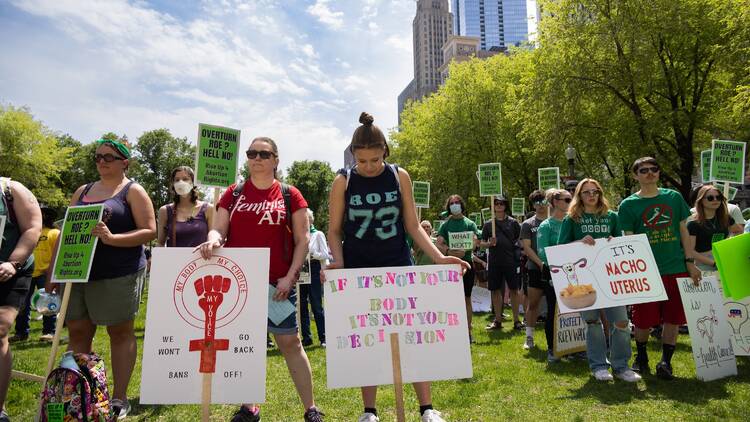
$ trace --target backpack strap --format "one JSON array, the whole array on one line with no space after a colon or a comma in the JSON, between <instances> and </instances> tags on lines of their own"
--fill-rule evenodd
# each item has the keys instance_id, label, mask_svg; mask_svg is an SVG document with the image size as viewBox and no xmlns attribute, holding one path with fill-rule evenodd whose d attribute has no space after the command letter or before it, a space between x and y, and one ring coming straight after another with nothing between
<instances>
[{"instance_id":1,"label":"backpack strap","mask_svg":"<svg viewBox=\"0 0 750 422\"><path fill-rule=\"evenodd\" d=\"M291 200L291 191L290 186L282 182L281 184L282 195L284 200L287 224L286 223L288 232L293 234L292 223ZM283 257L287 262L291 262L293 257L293 246L289 244L288 238L285 233L283 234L284 244Z\"/></svg>"},{"instance_id":2,"label":"backpack strap","mask_svg":"<svg viewBox=\"0 0 750 422\"><path fill-rule=\"evenodd\" d=\"M172 247L176 247L176 228L177 208L172 204L167 204L167 211L168 227L170 227L170 238Z\"/></svg>"},{"instance_id":3,"label":"backpack strap","mask_svg":"<svg viewBox=\"0 0 750 422\"><path fill-rule=\"evenodd\" d=\"M400 179L398 170L398 166L395 164L386 164L388 168L392 171L396 179L397 185L400 192L401 186Z\"/></svg>"},{"instance_id":4,"label":"backpack strap","mask_svg":"<svg viewBox=\"0 0 750 422\"><path fill-rule=\"evenodd\" d=\"M0 178L0 185L2 192L2 199L6 209L9 218L11 223L16 224L16 217L14 208L13 203L14 200L11 188L11 178Z\"/></svg>"}]
</instances>

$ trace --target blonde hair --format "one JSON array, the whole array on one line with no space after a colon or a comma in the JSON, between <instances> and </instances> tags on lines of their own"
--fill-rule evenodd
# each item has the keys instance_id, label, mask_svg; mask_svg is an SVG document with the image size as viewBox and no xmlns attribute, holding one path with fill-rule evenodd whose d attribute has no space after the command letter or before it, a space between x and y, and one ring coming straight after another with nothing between
<instances>
[{"instance_id":1,"label":"blonde hair","mask_svg":"<svg viewBox=\"0 0 750 422\"><path fill-rule=\"evenodd\" d=\"M584 184L589 183L595 185L599 192L598 199L596 206L595 215L601 217L607 215L610 209L610 206L607 200L604 196L602 186L597 180L590 178L586 178L581 180L576 187L568 213L569 217L579 223L585 209L582 196L582 191Z\"/></svg>"}]
</instances>

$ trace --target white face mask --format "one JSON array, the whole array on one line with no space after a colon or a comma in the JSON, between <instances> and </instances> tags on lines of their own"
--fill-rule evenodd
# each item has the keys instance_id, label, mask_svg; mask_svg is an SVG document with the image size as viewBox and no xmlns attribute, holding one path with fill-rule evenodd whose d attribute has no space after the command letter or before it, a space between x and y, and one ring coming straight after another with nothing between
<instances>
[{"instance_id":1,"label":"white face mask","mask_svg":"<svg viewBox=\"0 0 750 422\"><path fill-rule=\"evenodd\" d=\"M459 204L451 204L449 207L450 212L454 215L457 215L461 213L461 205Z\"/></svg>"},{"instance_id":2,"label":"white face mask","mask_svg":"<svg viewBox=\"0 0 750 422\"><path fill-rule=\"evenodd\" d=\"M175 182L173 186L177 194L181 196L185 196L189 194L192 190L193 188L193 184L189 182L180 180L180 181Z\"/></svg>"}]
</instances>

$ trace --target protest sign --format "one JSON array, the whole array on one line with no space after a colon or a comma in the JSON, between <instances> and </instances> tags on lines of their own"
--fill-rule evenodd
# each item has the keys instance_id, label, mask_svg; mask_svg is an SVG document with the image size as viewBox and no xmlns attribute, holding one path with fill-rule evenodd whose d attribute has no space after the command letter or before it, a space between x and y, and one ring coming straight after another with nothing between
<instances>
[{"instance_id":1,"label":"protest sign","mask_svg":"<svg viewBox=\"0 0 750 422\"><path fill-rule=\"evenodd\" d=\"M418 208L430 208L430 183L428 182L413 181L413 193L415 205Z\"/></svg>"},{"instance_id":2,"label":"protest sign","mask_svg":"<svg viewBox=\"0 0 750 422\"><path fill-rule=\"evenodd\" d=\"M298 284L311 284L311 275L310 254L308 253L306 258L302 266L299 271Z\"/></svg>"},{"instance_id":3,"label":"protest sign","mask_svg":"<svg viewBox=\"0 0 750 422\"><path fill-rule=\"evenodd\" d=\"M433 230L436 232L438 232L445 220L433 220Z\"/></svg>"},{"instance_id":4,"label":"protest sign","mask_svg":"<svg viewBox=\"0 0 750 422\"><path fill-rule=\"evenodd\" d=\"M592 246L579 242L545 248L561 313L611 307L666 300L667 296L646 234L639 234L610 239L596 239L596 244Z\"/></svg>"},{"instance_id":5,"label":"protest sign","mask_svg":"<svg viewBox=\"0 0 750 422\"><path fill-rule=\"evenodd\" d=\"M267 312L268 308L268 292L269 248L223 248L215 250L211 259L205 260L190 248L154 248L151 280L157 280L149 284L140 396L140 404L181 404L202 403L202 381L214 374L209 385L212 391L210 403L260 403L265 401Z\"/></svg>"},{"instance_id":6,"label":"protest sign","mask_svg":"<svg viewBox=\"0 0 750 422\"><path fill-rule=\"evenodd\" d=\"M452 232L448 233L449 237L448 240L448 244L450 249L462 250L473 250L474 246L474 239L477 233L470 231L466 231L464 232Z\"/></svg>"},{"instance_id":7,"label":"protest sign","mask_svg":"<svg viewBox=\"0 0 750 422\"><path fill-rule=\"evenodd\" d=\"M58 249L54 265L52 282L70 282L83 283L87 282L90 273L98 238L91 235L91 231L102 218L104 206L100 204L94 205L72 206L67 209L59 240Z\"/></svg>"},{"instance_id":8,"label":"protest sign","mask_svg":"<svg viewBox=\"0 0 750 422\"><path fill-rule=\"evenodd\" d=\"M691 340L693 357L696 365L696 377L703 381L709 381L737 374L736 360L730 336L730 330L724 312L724 302L719 289L719 284L716 277L704 277L697 287L691 278L678 278L677 282L687 321Z\"/></svg>"},{"instance_id":9,"label":"protest sign","mask_svg":"<svg viewBox=\"0 0 750 422\"><path fill-rule=\"evenodd\" d=\"M581 352L586 350L586 343L587 325L578 312L560 314L557 306L554 321L554 334L553 353L556 357L560 357L575 353Z\"/></svg>"},{"instance_id":10,"label":"protest sign","mask_svg":"<svg viewBox=\"0 0 750 422\"><path fill-rule=\"evenodd\" d=\"M711 157L712 150L709 149L701 152L700 161L701 159L701 179L703 183L707 183L711 181L710 179Z\"/></svg>"},{"instance_id":11,"label":"protest sign","mask_svg":"<svg viewBox=\"0 0 750 422\"><path fill-rule=\"evenodd\" d=\"M728 192L728 200L730 201L734 200L738 191L738 189L734 187L730 186L729 185Z\"/></svg>"},{"instance_id":12,"label":"protest sign","mask_svg":"<svg viewBox=\"0 0 750 422\"><path fill-rule=\"evenodd\" d=\"M326 359L328 388L336 388L393 384L393 368L389 335L398 332L403 382L432 381L472 377L472 370L461 270L458 265L433 265L427 266L326 270L325 296L326 300L325 311L327 344Z\"/></svg>"},{"instance_id":13,"label":"protest sign","mask_svg":"<svg viewBox=\"0 0 750 422\"><path fill-rule=\"evenodd\" d=\"M746 143L742 142L723 140L712 140L710 174L710 180L724 182L741 184L744 183L745 167L745 155Z\"/></svg>"},{"instance_id":14,"label":"protest sign","mask_svg":"<svg viewBox=\"0 0 750 422\"><path fill-rule=\"evenodd\" d=\"M717 266L724 296L736 300L742 300L750 295L750 283L747 282L750 269L750 233L746 233L723 240L712 243L712 253Z\"/></svg>"},{"instance_id":15,"label":"protest sign","mask_svg":"<svg viewBox=\"0 0 750 422\"><path fill-rule=\"evenodd\" d=\"M549 167L547 168L538 168L538 185L540 190L545 191L551 188L560 189L560 184L559 167Z\"/></svg>"},{"instance_id":16,"label":"protest sign","mask_svg":"<svg viewBox=\"0 0 750 422\"><path fill-rule=\"evenodd\" d=\"M472 308L473 312L491 312L491 292L486 288L475 285L472 290L471 296Z\"/></svg>"},{"instance_id":17,"label":"protest sign","mask_svg":"<svg viewBox=\"0 0 750 422\"><path fill-rule=\"evenodd\" d=\"M517 198L513 197L511 201L511 214L514 216L524 216L525 214L525 199L523 198Z\"/></svg>"},{"instance_id":18,"label":"protest sign","mask_svg":"<svg viewBox=\"0 0 750 422\"><path fill-rule=\"evenodd\" d=\"M482 220L485 222L490 221L493 219L493 213L491 209L489 208L482 208L481 211Z\"/></svg>"},{"instance_id":19,"label":"protest sign","mask_svg":"<svg viewBox=\"0 0 750 422\"><path fill-rule=\"evenodd\" d=\"M746 298L738 301L724 299L724 311L730 330L733 349L736 356L750 356L750 323L748 323L750 312L750 298Z\"/></svg>"},{"instance_id":20,"label":"protest sign","mask_svg":"<svg viewBox=\"0 0 750 422\"><path fill-rule=\"evenodd\" d=\"M482 228L483 222L482 216L480 212L469 213L469 218L476 224L478 228Z\"/></svg>"},{"instance_id":21,"label":"protest sign","mask_svg":"<svg viewBox=\"0 0 750 422\"><path fill-rule=\"evenodd\" d=\"M198 131L198 139L196 151L196 181L198 185L223 188L235 183L236 179L240 138L240 130L200 123Z\"/></svg>"},{"instance_id":22,"label":"protest sign","mask_svg":"<svg viewBox=\"0 0 750 422\"><path fill-rule=\"evenodd\" d=\"M479 184L480 196L498 196L502 195L502 184L501 163L486 163L482 164L479 164Z\"/></svg>"}]
</instances>

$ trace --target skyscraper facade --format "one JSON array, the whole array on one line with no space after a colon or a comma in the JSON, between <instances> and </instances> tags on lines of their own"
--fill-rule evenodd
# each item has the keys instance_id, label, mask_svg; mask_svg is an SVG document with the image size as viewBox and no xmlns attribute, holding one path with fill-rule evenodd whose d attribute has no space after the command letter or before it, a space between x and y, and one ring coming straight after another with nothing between
<instances>
[{"instance_id":1,"label":"skyscraper facade","mask_svg":"<svg viewBox=\"0 0 750 422\"><path fill-rule=\"evenodd\" d=\"M453 28L453 33L457 35L479 37L481 50L488 50L494 48L506 49L510 46L516 46L523 42L528 41L529 33L529 27L527 13L527 0L452 0Z\"/></svg>"}]
</instances>

